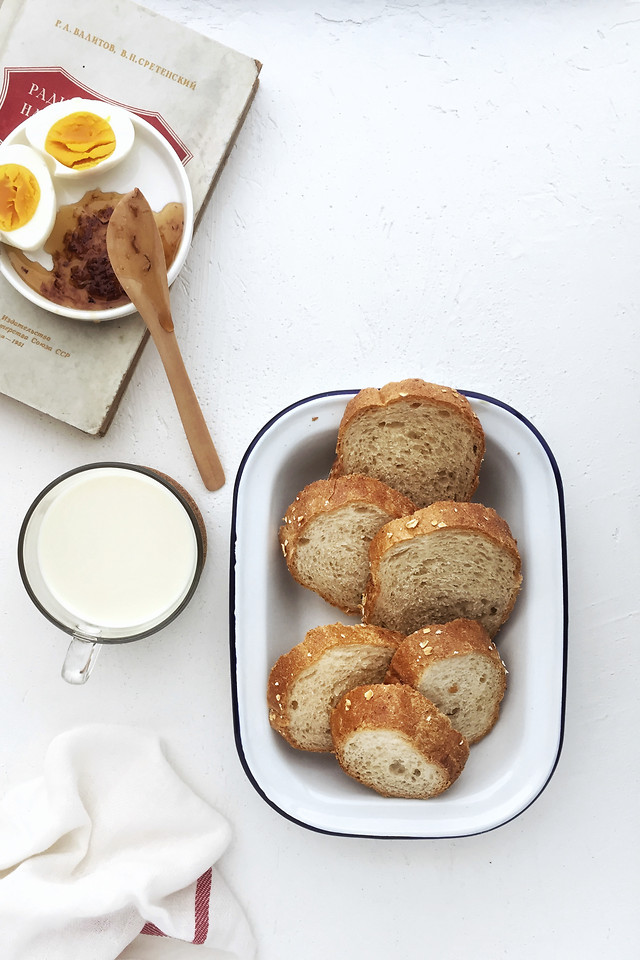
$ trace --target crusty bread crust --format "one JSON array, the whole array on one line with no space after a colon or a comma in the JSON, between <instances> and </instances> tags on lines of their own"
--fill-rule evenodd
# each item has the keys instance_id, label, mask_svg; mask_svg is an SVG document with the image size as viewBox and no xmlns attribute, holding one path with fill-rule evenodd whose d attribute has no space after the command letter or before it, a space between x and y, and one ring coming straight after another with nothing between
<instances>
[{"instance_id":1,"label":"crusty bread crust","mask_svg":"<svg viewBox=\"0 0 640 960\"><path fill-rule=\"evenodd\" d=\"M383 560L404 544L414 542L420 538L448 536L458 531L480 537L510 558L512 571L501 606L492 613L489 625L486 617L473 615L472 619L481 619L492 637L507 619L513 609L522 580L521 561L516 542L506 522L495 510L475 502L462 503L445 500L416 511L411 516L393 520L381 528L370 543L370 576L363 599L363 621L382 625L408 634L432 622L447 622L455 617L450 615L432 615L426 598L421 622L405 623L402 614L383 610L381 601L384 587L380 577L380 570ZM419 608L421 600L418 596L411 598ZM466 597L460 596L460 602L464 603Z\"/></svg>"},{"instance_id":2,"label":"crusty bread crust","mask_svg":"<svg viewBox=\"0 0 640 960\"><path fill-rule=\"evenodd\" d=\"M308 631L304 639L276 661L269 675L267 693L270 725L295 748L317 752L330 752L333 748L329 726L330 711L343 692L355 683L381 681L394 653L405 638L402 634L372 625L335 623L319 626ZM348 672L337 672L335 667L330 667L331 673L327 678L330 694L324 699L314 692L311 706L316 715L318 726L326 726L326 739L314 733L315 744L311 745L307 734L301 730L297 721L305 706L296 700L300 693L299 681L312 674L318 679L329 650L353 650L353 657L349 658ZM372 659L377 661L376 671L363 675ZM381 653L374 658L370 657L372 648L378 649ZM316 682L315 687L327 689L327 683Z\"/></svg>"},{"instance_id":3,"label":"crusty bread crust","mask_svg":"<svg viewBox=\"0 0 640 960\"><path fill-rule=\"evenodd\" d=\"M343 696L331 714L331 728L337 760L346 773L385 796L411 796L425 799L437 795L450 787L462 771L469 755L468 743L436 706L411 687L403 684L375 684L360 686L349 691ZM347 756L347 750L352 739L363 731L393 732L415 752L416 758L439 769L437 786L422 790L419 781L411 786L410 793L400 785L398 792L390 787L388 778L384 782L364 768L369 764L355 766ZM371 758L373 762L381 761L388 771L395 761L391 755Z\"/></svg>"},{"instance_id":4,"label":"crusty bread crust","mask_svg":"<svg viewBox=\"0 0 640 960\"><path fill-rule=\"evenodd\" d=\"M360 472L375 476L412 498L419 508L445 497L461 501L470 500L477 487L480 469L485 451L485 438L482 426L466 397L452 388L415 378L389 383L379 389L364 388L348 402L339 425L335 459L331 469L331 476L340 476L350 472ZM376 465L351 462L347 450L350 435L361 420L378 411L393 413L393 406L401 407L405 410L412 407L440 410L459 423L466 435L466 441L455 457L445 462L435 454L435 461L429 462L423 458L419 464L413 456L404 465L394 462L392 466ZM458 476L455 492L445 493L439 474L454 470ZM428 448L437 450L443 426L442 422L435 436L426 438ZM405 437L406 442L411 445L413 441Z\"/></svg>"},{"instance_id":5,"label":"crusty bread crust","mask_svg":"<svg viewBox=\"0 0 640 960\"><path fill-rule=\"evenodd\" d=\"M331 552L335 574L329 582L321 583L313 571L304 569L300 559L302 547L307 545L325 517L336 516L341 510L347 526L358 519L349 520L347 510L351 507L371 508L379 514L379 518L372 522L377 529L390 519L414 512L415 505L406 497L375 478L353 474L331 479L320 479L306 486L287 509L279 533L279 540L284 557L292 576L297 582L319 594L325 600L348 614L358 614L368 576L368 548L370 539L364 539L359 528L354 528L354 535L345 543L323 542L322 552L325 557ZM359 558L359 563L354 562L354 556Z\"/></svg>"},{"instance_id":6,"label":"crusty bread crust","mask_svg":"<svg viewBox=\"0 0 640 960\"><path fill-rule=\"evenodd\" d=\"M438 707L467 738L470 744L476 743L490 732L498 720L501 702L506 690L506 670L496 646L480 622L461 618L448 623L428 625L406 638L394 654L385 677L386 683L407 683L434 702ZM476 676L469 676L463 690L457 688L447 690L439 697L435 690L438 684L433 675L439 671L437 664L457 663L459 670L463 671L470 657L482 664L483 682L474 690ZM468 722L474 731L473 735L460 720L463 714L469 714Z\"/></svg>"}]
</instances>

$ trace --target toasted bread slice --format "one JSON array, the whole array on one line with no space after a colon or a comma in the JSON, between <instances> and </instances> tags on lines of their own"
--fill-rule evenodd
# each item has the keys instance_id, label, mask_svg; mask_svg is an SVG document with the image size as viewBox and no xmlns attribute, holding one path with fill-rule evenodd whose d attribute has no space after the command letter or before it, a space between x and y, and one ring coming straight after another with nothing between
<instances>
[{"instance_id":1,"label":"toasted bread slice","mask_svg":"<svg viewBox=\"0 0 640 960\"><path fill-rule=\"evenodd\" d=\"M408 637L398 648L391 661L385 682L409 684L438 707L450 720L453 726L472 744L486 736L498 720L500 705L506 689L506 670L495 645L482 625L474 620L459 619L445 624L427 626Z\"/></svg>"},{"instance_id":2,"label":"toasted bread slice","mask_svg":"<svg viewBox=\"0 0 640 960\"><path fill-rule=\"evenodd\" d=\"M521 585L521 561L516 542L506 522L492 509L477 503L440 502L418 511L411 516L391 521L378 532L370 544L370 577L364 597L363 620L399 631L408 635L426 625L448 622L459 618L479 620L492 638L509 616Z\"/></svg>"},{"instance_id":3,"label":"toasted bread slice","mask_svg":"<svg viewBox=\"0 0 640 960\"><path fill-rule=\"evenodd\" d=\"M360 473L378 478L411 499L418 509L439 500L469 501L477 486L479 472L485 449L484 432L466 397L453 389L416 379L390 383L380 389L368 388L361 391L348 402L339 427L335 459L331 472L332 476Z\"/></svg>"},{"instance_id":4,"label":"toasted bread slice","mask_svg":"<svg viewBox=\"0 0 640 960\"><path fill-rule=\"evenodd\" d=\"M384 796L426 799L437 795L448 789L461 773L469 755L468 743L436 706L408 685L396 684L359 685L344 695L331 714L331 730L337 759L343 770L350 776Z\"/></svg>"},{"instance_id":5,"label":"toasted bread slice","mask_svg":"<svg viewBox=\"0 0 640 960\"><path fill-rule=\"evenodd\" d=\"M373 626L334 624L317 627L307 632L304 640L277 660L270 673L267 694L270 725L295 748L315 752L329 752L333 750L329 719L331 710L345 691L361 683L381 681L399 644L405 638L400 634Z\"/></svg>"},{"instance_id":6,"label":"toasted bread slice","mask_svg":"<svg viewBox=\"0 0 640 960\"><path fill-rule=\"evenodd\" d=\"M280 544L290 572L299 583L317 593L332 605L349 614L359 614L364 590L369 574L369 545L376 532L388 521L414 511L415 507L410 500L376 479L358 475L349 475L334 479L321 479L310 484L302 490L287 510L279 534Z\"/></svg>"}]
</instances>

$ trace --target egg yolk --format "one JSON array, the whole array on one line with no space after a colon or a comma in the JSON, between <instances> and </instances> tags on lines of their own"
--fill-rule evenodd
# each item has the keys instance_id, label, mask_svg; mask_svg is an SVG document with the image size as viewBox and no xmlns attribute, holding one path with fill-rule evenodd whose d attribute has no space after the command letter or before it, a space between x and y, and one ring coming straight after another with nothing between
<instances>
[{"instance_id":1,"label":"egg yolk","mask_svg":"<svg viewBox=\"0 0 640 960\"><path fill-rule=\"evenodd\" d=\"M7 232L17 229L31 220L38 206L40 199L40 187L36 178L29 169L21 165L13 163L0 164L0 230Z\"/></svg>"},{"instance_id":2,"label":"egg yolk","mask_svg":"<svg viewBox=\"0 0 640 960\"><path fill-rule=\"evenodd\" d=\"M45 140L45 151L66 167L80 170L94 167L113 153L116 145L115 133L106 119L90 112L76 112L60 118L50 129Z\"/></svg>"}]
</instances>

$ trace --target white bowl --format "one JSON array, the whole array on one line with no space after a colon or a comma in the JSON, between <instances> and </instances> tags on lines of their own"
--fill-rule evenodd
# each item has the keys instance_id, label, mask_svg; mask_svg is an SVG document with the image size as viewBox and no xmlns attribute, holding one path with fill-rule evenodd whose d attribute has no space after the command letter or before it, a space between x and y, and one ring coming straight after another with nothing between
<instances>
[{"instance_id":1,"label":"white bowl","mask_svg":"<svg viewBox=\"0 0 640 960\"><path fill-rule=\"evenodd\" d=\"M101 173L97 170L94 176L84 175L76 179L54 178L58 207L78 201L88 190L97 189L107 192L126 193L138 186L154 211L160 211L168 202L182 203L184 211L184 230L175 258L168 271L169 285L175 280L183 266L189 250L193 233L194 209L191 187L183 165L168 141L148 121L129 112L135 131L135 142L129 154L117 165ZM0 243L0 272L15 289L35 305L55 314L74 319L94 322L119 318L134 313L136 308L130 302L116 307L102 310L85 310L67 307L52 302L35 291L23 281L10 262L6 246ZM13 130L3 144L28 144L24 129L26 121ZM51 266L51 257L41 248L28 254L30 259L39 261L47 267Z\"/></svg>"},{"instance_id":2,"label":"white bowl","mask_svg":"<svg viewBox=\"0 0 640 960\"><path fill-rule=\"evenodd\" d=\"M278 414L257 435L244 456L235 482L232 530L231 585L231 646L235 733L240 759L250 780L264 799L284 816L308 828L332 834L374 837L430 838L467 836L495 828L519 815L538 797L553 774L560 753L563 733L566 660L567 603L565 525L561 477L550 449L535 427L518 412L497 400L465 391L484 428L487 444L476 500L496 509L508 522L521 551L524 583L513 613L495 639L510 674L498 724L485 739L472 746L469 759L459 779L443 795L426 801L383 798L344 775L331 754L309 754L292 749L269 725L266 692L269 671L278 657L304 638L306 630L323 623L356 622L292 580L279 548L278 529L286 508L303 486L328 474L334 455L338 424L353 390L308 397Z\"/></svg>"}]
</instances>

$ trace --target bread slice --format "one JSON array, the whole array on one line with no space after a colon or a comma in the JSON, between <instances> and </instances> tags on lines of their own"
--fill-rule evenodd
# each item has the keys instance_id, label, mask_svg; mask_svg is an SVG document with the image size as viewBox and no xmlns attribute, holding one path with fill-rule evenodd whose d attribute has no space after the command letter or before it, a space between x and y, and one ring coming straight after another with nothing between
<instances>
[{"instance_id":1,"label":"bread slice","mask_svg":"<svg viewBox=\"0 0 640 960\"><path fill-rule=\"evenodd\" d=\"M332 712L331 727L336 756L341 767L350 776L384 796L426 799L437 795L448 789L461 773L469 755L468 743L436 706L408 685L396 684L361 685L345 694Z\"/></svg>"},{"instance_id":2,"label":"bread slice","mask_svg":"<svg viewBox=\"0 0 640 960\"><path fill-rule=\"evenodd\" d=\"M355 472L376 477L408 497L420 508L439 500L469 501L477 486L479 472L485 449L484 432L466 397L453 389L417 379L389 383L380 389L368 388L361 391L348 402L339 426L335 459L331 472L332 477Z\"/></svg>"},{"instance_id":3,"label":"bread slice","mask_svg":"<svg viewBox=\"0 0 640 960\"><path fill-rule=\"evenodd\" d=\"M279 534L281 547L291 575L302 585L316 592L328 602L348 614L359 614L363 594L369 574L369 545L376 532L390 520L413 512L416 508L410 500L376 479L358 475L349 475L334 479L321 479L310 484L302 490L287 510Z\"/></svg>"},{"instance_id":4,"label":"bread slice","mask_svg":"<svg viewBox=\"0 0 640 960\"><path fill-rule=\"evenodd\" d=\"M501 704L506 688L506 670L495 645L482 625L475 620L459 619L446 624L426 626L409 637L397 648L384 681L409 684L434 703L450 720L453 726L472 744L483 738L497 722Z\"/></svg>"},{"instance_id":5,"label":"bread slice","mask_svg":"<svg viewBox=\"0 0 640 960\"><path fill-rule=\"evenodd\" d=\"M403 635L374 626L334 624L315 627L307 632L304 640L277 660L270 673L267 694L270 725L295 748L315 752L329 752L333 750L329 719L331 710L345 691L361 683L381 681L398 646L404 639Z\"/></svg>"},{"instance_id":6,"label":"bread slice","mask_svg":"<svg viewBox=\"0 0 640 960\"><path fill-rule=\"evenodd\" d=\"M521 585L521 561L516 542L506 522L492 509L477 503L440 502L418 511L411 516L391 521L378 532L370 544L370 577L364 597L363 620L399 631L408 635L426 625L448 622L459 618L479 620L492 638L509 616Z\"/></svg>"}]
</instances>

